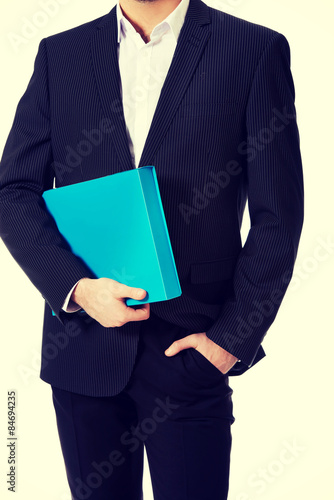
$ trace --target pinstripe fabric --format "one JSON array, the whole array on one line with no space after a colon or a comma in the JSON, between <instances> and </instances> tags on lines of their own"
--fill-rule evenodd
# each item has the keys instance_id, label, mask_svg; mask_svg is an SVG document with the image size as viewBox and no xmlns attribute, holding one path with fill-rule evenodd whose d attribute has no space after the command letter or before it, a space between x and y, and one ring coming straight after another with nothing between
<instances>
[{"instance_id":1,"label":"pinstripe fabric","mask_svg":"<svg viewBox=\"0 0 334 500\"><path fill-rule=\"evenodd\" d=\"M288 43L283 35L264 27L247 22L209 7L199 0L191 1L138 166L155 165L167 222L183 293L179 298L150 305L152 313L191 332L206 331L209 338L242 360L228 373L241 374L265 355L261 343L275 317L291 277L303 221L303 180ZM33 76L18 106L15 118L2 158L0 172L0 232L10 252L45 299L41 378L63 389L89 395L113 395L123 389L130 375L136 354L140 323L128 323L120 328L105 329L88 317L65 313L60 309L68 292L81 277L94 275L69 249L46 210L41 197L43 191L52 187L54 176L58 187L132 168L121 101L117 49L116 8L107 15L79 27L42 40L36 59ZM245 246L241 246L240 227L247 196L249 204L251 227Z\"/></svg>"}]
</instances>

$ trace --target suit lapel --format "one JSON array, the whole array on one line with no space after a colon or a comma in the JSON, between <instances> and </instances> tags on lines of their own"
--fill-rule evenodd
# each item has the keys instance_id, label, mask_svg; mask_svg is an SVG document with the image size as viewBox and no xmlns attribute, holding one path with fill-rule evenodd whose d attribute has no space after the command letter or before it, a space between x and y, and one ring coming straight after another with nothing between
<instances>
[{"instance_id":1,"label":"suit lapel","mask_svg":"<svg viewBox=\"0 0 334 500\"><path fill-rule=\"evenodd\" d=\"M190 0L189 6L184 23L180 33L172 61L162 89L148 134L139 164L141 166L152 164L154 156L164 137L179 106L183 96L192 78L206 44L210 36L211 32L208 28L210 24L209 12L207 6L198 0ZM206 29L201 27L207 24Z\"/></svg>"},{"instance_id":2,"label":"suit lapel","mask_svg":"<svg viewBox=\"0 0 334 500\"><path fill-rule=\"evenodd\" d=\"M189 7L178 40L173 58L167 76L163 85L138 167L151 164L154 156L164 137L188 86L211 33L209 28L210 22L208 6L199 0L190 0ZM133 168L128 142L120 89L120 77L117 52L117 29L116 6L98 25L97 31L92 38L91 45L92 59L98 90L106 117L113 121L115 128L111 137L121 165L124 170Z\"/></svg>"},{"instance_id":3,"label":"suit lapel","mask_svg":"<svg viewBox=\"0 0 334 500\"><path fill-rule=\"evenodd\" d=\"M91 40L91 49L93 66L98 90L105 115L104 117L111 120L114 128L110 136L119 159L121 167L125 170L133 168L131 156L129 148L121 96L121 89L120 76L117 51L117 28L116 5L108 15L103 18Z\"/></svg>"}]
</instances>

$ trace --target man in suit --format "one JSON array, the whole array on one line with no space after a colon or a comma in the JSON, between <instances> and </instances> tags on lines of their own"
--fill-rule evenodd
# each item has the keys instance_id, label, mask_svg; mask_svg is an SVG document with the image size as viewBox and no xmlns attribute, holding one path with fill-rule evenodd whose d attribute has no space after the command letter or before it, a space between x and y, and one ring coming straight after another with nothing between
<instances>
[{"instance_id":1,"label":"man in suit","mask_svg":"<svg viewBox=\"0 0 334 500\"><path fill-rule=\"evenodd\" d=\"M292 275L303 221L303 180L288 41L280 33L215 10L199 0L121 0L106 16L41 41L29 86L20 101L2 159L0 171L0 232L10 252L45 299L41 378L51 384L59 434L73 499L142 499L143 450L146 446L155 498L159 500L227 499L233 414L229 376L242 374L265 356L261 343L276 315ZM46 190L146 165L155 165L167 223L183 295L165 302L126 307L124 297L143 299L147 291L105 278L100 279L72 252L45 207L41 194ZM247 198L251 225L245 245L241 245L240 228Z\"/></svg>"}]
</instances>

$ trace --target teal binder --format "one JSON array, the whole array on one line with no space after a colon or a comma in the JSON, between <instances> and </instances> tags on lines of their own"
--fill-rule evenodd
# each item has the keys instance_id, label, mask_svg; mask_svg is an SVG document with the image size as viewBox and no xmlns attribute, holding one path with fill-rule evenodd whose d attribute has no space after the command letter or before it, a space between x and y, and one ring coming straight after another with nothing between
<instances>
[{"instance_id":1,"label":"teal binder","mask_svg":"<svg viewBox=\"0 0 334 500\"><path fill-rule=\"evenodd\" d=\"M103 277L111 278L132 287L138 287L148 291L144 300L126 299L126 304L131 305L156 302L172 299L182 294L164 213L156 174L154 166L146 166L124 171L103 177L45 191L43 195L47 208L55 220L59 230L69 244L73 253L81 258L98 278Z\"/></svg>"}]
</instances>

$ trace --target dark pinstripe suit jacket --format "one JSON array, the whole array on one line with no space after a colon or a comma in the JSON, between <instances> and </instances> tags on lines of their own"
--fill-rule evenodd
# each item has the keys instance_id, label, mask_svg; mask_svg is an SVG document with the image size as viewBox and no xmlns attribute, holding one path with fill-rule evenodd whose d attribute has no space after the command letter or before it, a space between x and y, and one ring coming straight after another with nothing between
<instances>
[{"instance_id":1,"label":"dark pinstripe suit jacket","mask_svg":"<svg viewBox=\"0 0 334 500\"><path fill-rule=\"evenodd\" d=\"M151 305L151 312L167 321L195 332L206 331L209 338L242 360L228 374L241 374L265 355L261 343L276 314L291 277L303 220L303 192L302 169L294 103L294 87L291 75L289 46L284 36L267 28L244 21L211 8L199 0L191 0L168 75L164 84L139 165L155 165L169 231L183 293L179 298ZM89 395L114 395L127 384L135 359L140 323L130 322L119 328L105 329L86 315L68 314L61 310L64 299L75 282L86 276L94 278L94 274L72 253L45 209L41 196L44 190L52 188L54 176L58 187L133 168L127 140L121 97L117 52L116 7L108 15L76 28L42 40L36 59L34 72L27 89L19 103L12 129L6 144L0 168L0 232L10 252L45 299L41 378L61 388ZM251 227L246 243L241 246L240 227L247 196L249 205Z\"/></svg>"}]
</instances>

